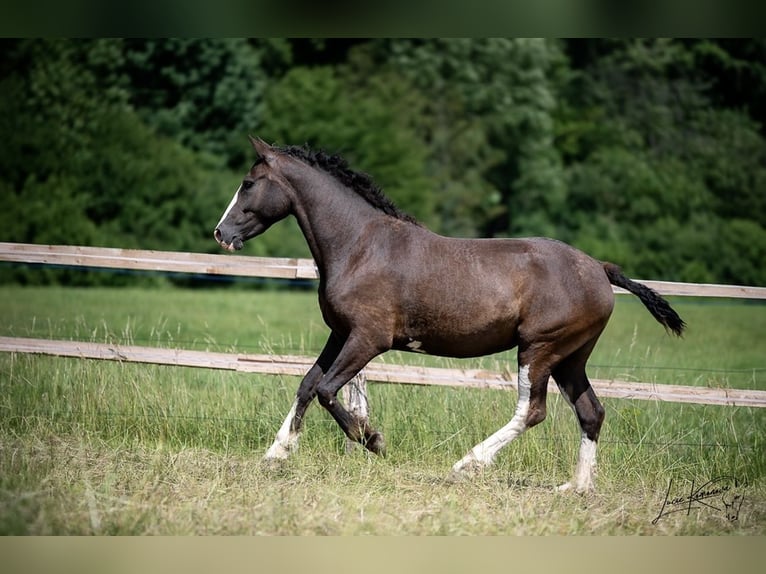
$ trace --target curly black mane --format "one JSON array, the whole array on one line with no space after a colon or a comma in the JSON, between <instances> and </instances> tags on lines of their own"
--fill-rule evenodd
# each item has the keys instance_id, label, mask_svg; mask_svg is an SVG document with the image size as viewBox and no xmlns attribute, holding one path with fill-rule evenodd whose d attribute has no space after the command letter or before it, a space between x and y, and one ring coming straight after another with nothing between
<instances>
[{"instance_id":1,"label":"curly black mane","mask_svg":"<svg viewBox=\"0 0 766 574\"><path fill-rule=\"evenodd\" d=\"M374 207L395 218L412 223L419 224L413 217L397 208L393 202L385 196L369 175L350 169L346 160L341 156L328 154L322 151L314 151L304 146L288 146L286 147L275 147L278 151L285 153L310 165L321 169L333 176L346 186L353 190Z\"/></svg>"}]
</instances>

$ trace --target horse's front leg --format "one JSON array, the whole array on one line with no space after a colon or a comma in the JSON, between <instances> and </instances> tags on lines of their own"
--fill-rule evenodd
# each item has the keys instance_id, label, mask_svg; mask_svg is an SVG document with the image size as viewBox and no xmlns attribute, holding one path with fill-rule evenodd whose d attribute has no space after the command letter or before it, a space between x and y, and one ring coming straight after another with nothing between
<instances>
[{"instance_id":1,"label":"horse's front leg","mask_svg":"<svg viewBox=\"0 0 766 574\"><path fill-rule=\"evenodd\" d=\"M328 410L349 439L360 443L373 453L385 455L385 442L382 434L370 427L367 418L356 416L348 411L337 398L338 391L361 371L369 361L381 352L378 348L372 347L361 337L351 336L346 342L334 363L319 383L316 392L318 400L323 407Z\"/></svg>"},{"instance_id":2,"label":"horse's front leg","mask_svg":"<svg viewBox=\"0 0 766 574\"><path fill-rule=\"evenodd\" d=\"M264 460L282 460L288 458L290 454L297 449L300 435L302 428L303 418L308 407L316 395L316 390L325 373L336 359L343 344L332 333L316 362L304 377L299 386L295 400L286 418L278 431L274 441L264 456Z\"/></svg>"},{"instance_id":3,"label":"horse's front leg","mask_svg":"<svg viewBox=\"0 0 766 574\"><path fill-rule=\"evenodd\" d=\"M315 364L304 377L300 385L294 402L284 421L278 431L274 441L264 456L264 460L282 460L288 458L290 454L297 449L302 426L303 415L316 393L315 389L324 374L318 364Z\"/></svg>"}]
</instances>

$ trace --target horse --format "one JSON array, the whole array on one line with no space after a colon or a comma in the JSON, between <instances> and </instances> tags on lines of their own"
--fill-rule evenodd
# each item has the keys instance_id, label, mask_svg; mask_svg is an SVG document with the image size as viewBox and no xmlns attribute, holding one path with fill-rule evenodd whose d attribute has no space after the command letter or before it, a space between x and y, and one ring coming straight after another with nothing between
<instances>
[{"instance_id":1,"label":"horse","mask_svg":"<svg viewBox=\"0 0 766 574\"><path fill-rule=\"evenodd\" d=\"M457 358L475 357L517 348L518 400L510 422L475 446L452 467L449 478L460 479L490 465L503 447L545 419L548 382L551 376L576 415L582 435L573 479L557 488L582 493L593 491L597 444L605 413L586 375L586 363L612 312L614 303L613 284L634 294L665 329L680 337L686 324L659 293L625 276L616 264L602 262L563 242L546 238L450 238L434 233L394 205L367 174L352 170L342 157L297 146L276 147L249 135L257 159L240 184L214 231L214 238L225 250L234 251L290 214L295 217L317 266L319 276L318 299L322 316L330 331L326 344L300 384L290 410L264 457L267 462L283 460L296 450L306 410L315 396L349 438L377 454L385 454L384 435L353 415L339 402L336 394L374 358L390 349Z\"/></svg>"}]
</instances>

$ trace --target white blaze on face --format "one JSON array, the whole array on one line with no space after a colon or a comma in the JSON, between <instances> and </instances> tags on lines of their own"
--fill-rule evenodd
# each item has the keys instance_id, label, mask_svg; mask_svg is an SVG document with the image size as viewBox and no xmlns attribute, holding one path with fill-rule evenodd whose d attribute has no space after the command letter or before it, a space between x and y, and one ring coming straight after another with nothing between
<instances>
[{"instance_id":1,"label":"white blaze on face","mask_svg":"<svg viewBox=\"0 0 766 574\"><path fill-rule=\"evenodd\" d=\"M241 184L237 189L233 197L221 218L216 226L217 229L226 218L236 203L238 199L238 195L241 188Z\"/></svg>"}]
</instances>

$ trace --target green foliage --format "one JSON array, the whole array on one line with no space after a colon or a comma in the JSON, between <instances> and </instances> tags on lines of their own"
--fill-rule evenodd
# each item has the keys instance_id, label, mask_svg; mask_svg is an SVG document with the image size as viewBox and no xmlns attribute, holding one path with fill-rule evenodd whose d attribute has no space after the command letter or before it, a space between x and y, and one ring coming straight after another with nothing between
<instances>
[{"instance_id":1,"label":"green foliage","mask_svg":"<svg viewBox=\"0 0 766 574\"><path fill-rule=\"evenodd\" d=\"M374 76L364 83L355 84L341 72L330 67L323 66L314 68L297 67L290 70L282 79L271 86L266 95L265 111L260 128L265 137L282 144L304 144L343 154L356 169L370 173L391 199L407 208L416 217L428 222L431 217L433 196L422 191L430 187L424 171L426 149L413 129L413 118L417 115L420 102L407 89L407 85L398 83L396 79L382 75Z\"/></svg>"},{"instance_id":2,"label":"green foliage","mask_svg":"<svg viewBox=\"0 0 766 574\"><path fill-rule=\"evenodd\" d=\"M130 101L147 124L153 127L161 134L173 139L194 150L202 150L220 157L233 167L240 167L247 157L247 148L243 145L244 137L253 127L260 115L260 106L267 79L261 67L262 50L243 39L164 39L160 40L127 40L122 47L123 63L119 68L130 94Z\"/></svg>"},{"instance_id":3,"label":"green foliage","mask_svg":"<svg viewBox=\"0 0 766 574\"><path fill-rule=\"evenodd\" d=\"M281 144L307 144L344 155L355 169L368 172L394 201L439 233L461 236L547 235L568 241L602 259L614 260L633 276L679 280L766 284L763 260L766 217L766 71L763 40L658 39L550 40L494 38L490 39L258 40L231 39L67 40L0 40L0 190L5 204L0 216L0 240L208 251L218 249L209 233L253 155L245 136L250 133ZM308 252L296 226L288 220L246 248L259 255L306 256ZM13 271L2 279L73 281L71 274ZM104 274L94 282L124 281Z\"/></svg>"},{"instance_id":4,"label":"green foliage","mask_svg":"<svg viewBox=\"0 0 766 574\"><path fill-rule=\"evenodd\" d=\"M462 215L481 219L473 222L474 234L495 235L545 233L551 231L542 212L557 209L563 197L563 181L557 152L553 146L553 112L556 102L552 80L561 55L556 44L541 40L495 38L479 40L462 39L446 40L396 40L384 42L379 49L393 68L409 78L427 97L429 121L424 125L430 134L434 156L431 165L440 180L458 182L452 193L473 197L466 208L458 203L456 209L444 213L444 219Z\"/></svg>"},{"instance_id":5,"label":"green foliage","mask_svg":"<svg viewBox=\"0 0 766 574\"><path fill-rule=\"evenodd\" d=\"M105 46L99 42L83 45L60 41L44 44L29 40L15 45L17 61L29 60L29 67L4 78L0 107L7 111L0 125L0 138L3 142L2 171L9 175L2 184L5 207L0 214L4 241L95 245L196 251L212 249L209 238L221 196L215 194L214 160L186 149L177 142L162 138L141 122L137 114L126 105L124 94L114 90L104 99L96 74L87 67L77 67L81 59L100 52ZM96 281L113 281L107 275L101 275Z\"/></svg>"},{"instance_id":6,"label":"green foliage","mask_svg":"<svg viewBox=\"0 0 766 574\"><path fill-rule=\"evenodd\" d=\"M672 40L624 40L611 44L569 81L568 103L560 118L560 146L567 160L568 208L561 220L561 236L601 258L615 252L615 241L625 258L619 261L628 272L639 276L691 281L711 281L764 284L766 276L762 271L762 236L766 219L764 186L766 182L766 141L758 124L742 111L715 107L712 102L717 93L709 86L713 80L698 61L700 52L709 55L714 46L719 57L725 54L723 47L705 40L688 46ZM746 237L752 248L742 248L742 239L732 240L731 225L737 228L748 220ZM605 235L592 227L603 228L605 219L611 232ZM731 256L739 270L734 273L726 257ZM582 108L588 111L584 117L575 113Z\"/></svg>"}]
</instances>

